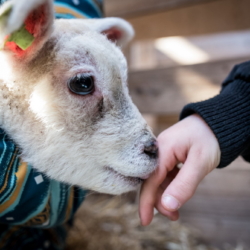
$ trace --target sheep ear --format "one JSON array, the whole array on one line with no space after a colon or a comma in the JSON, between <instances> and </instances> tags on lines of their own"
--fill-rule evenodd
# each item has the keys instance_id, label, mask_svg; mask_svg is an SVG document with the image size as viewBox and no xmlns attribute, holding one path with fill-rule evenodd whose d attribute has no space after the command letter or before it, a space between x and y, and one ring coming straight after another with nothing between
<instances>
[{"instance_id":1,"label":"sheep ear","mask_svg":"<svg viewBox=\"0 0 250 250\"><path fill-rule=\"evenodd\" d=\"M108 39L120 46L126 45L133 38L134 34L134 30L132 26L126 21L120 18L104 18L102 19L96 19L91 28L92 28L101 33L106 35Z\"/></svg>"},{"instance_id":2,"label":"sheep ear","mask_svg":"<svg viewBox=\"0 0 250 250\"><path fill-rule=\"evenodd\" d=\"M35 0L27 2L27 0L14 0L5 3L0 10L0 36L1 48L7 51L12 51L15 56L23 58L25 57L29 57L37 52L42 46L47 39L53 24L54 15L53 14L53 4L52 0Z\"/></svg>"}]
</instances>

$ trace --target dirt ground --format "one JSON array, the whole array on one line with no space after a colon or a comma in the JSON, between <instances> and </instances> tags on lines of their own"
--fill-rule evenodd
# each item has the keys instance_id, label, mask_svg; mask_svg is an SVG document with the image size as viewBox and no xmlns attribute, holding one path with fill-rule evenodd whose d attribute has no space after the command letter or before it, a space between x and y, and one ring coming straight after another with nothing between
<instances>
[{"instance_id":1,"label":"dirt ground","mask_svg":"<svg viewBox=\"0 0 250 250\"><path fill-rule=\"evenodd\" d=\"M75 219L74 226L70 231L67 241L67 250L155 250L247 250L242 246L233 246L226 245L222 248L211 247L208 243L200 241L199 232L194 229L176 222L171 222L166 218L158 214L154 218L150 226L146 227L142 227L139 220L135 194L131 194L115 197L106 195L94 194L90 194L86 199L76 215Z\"/></svg>"}]
</instances>

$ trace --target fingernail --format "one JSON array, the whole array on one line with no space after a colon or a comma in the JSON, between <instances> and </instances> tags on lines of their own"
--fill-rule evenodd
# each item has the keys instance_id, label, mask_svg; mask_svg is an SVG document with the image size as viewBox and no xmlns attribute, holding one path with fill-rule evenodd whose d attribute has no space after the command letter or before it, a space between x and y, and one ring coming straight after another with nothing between
<instances>
[{"instance_id":1,"label":"fingernail","mask_svg":"<svg viewBox=\"0 0 250 250\"><path fill-rule=\"evenodd\" d=\"M162 200L163 206L167 209L173 211L178 210L180 208L180 204L178 200L175 198L169 195L167 195L163 197Z\"/></svg>"}]
</instances>

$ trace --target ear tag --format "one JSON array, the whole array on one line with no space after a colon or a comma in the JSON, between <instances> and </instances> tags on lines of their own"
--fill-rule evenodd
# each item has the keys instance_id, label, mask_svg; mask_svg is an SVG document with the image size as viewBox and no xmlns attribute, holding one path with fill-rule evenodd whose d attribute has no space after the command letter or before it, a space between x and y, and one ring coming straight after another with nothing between
<instances>
[{"instance_id":1,"label":"ear tag","mask_svg":"<svg viewBox=\"0 0 250 250\"><path fill-rule=\"evenodd\" d=\"M30 47L35 39L34 36L27 31L24 25L20 28L20 29L12 33L6 41L13 42L19 47L23 50L25 50Z\"/></svg>"},{"instance_id":2,"label":"ear tag","mask_svg":"<svg viewBox=\"0 0 250 250\"><path fill-rule=\"evenodd\" d=\"M35 39L33 35L29 33L27 29L26 30L25 25L22 26L22 27L5 38L5 40L3 44L0 44L0 48L1 50L4 46L6 42L14 42L17 46L23 50L25 50L30 47ZM8 18L11 12L12 7L11 7L5 11L0 17L0 26L3 27L5 26L7 22L7 18Z\"/></svg>"}]
</instances>

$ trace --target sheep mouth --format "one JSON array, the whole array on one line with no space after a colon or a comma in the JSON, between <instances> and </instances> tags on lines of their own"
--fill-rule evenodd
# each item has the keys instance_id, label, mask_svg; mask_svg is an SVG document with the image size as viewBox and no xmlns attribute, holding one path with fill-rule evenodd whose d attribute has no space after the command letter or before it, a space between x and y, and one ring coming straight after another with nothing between
<instances>
[{"instance_id":1,"label":"sheep mouth","mask_svg":"<svg viewBox=\"0 0 250 250\"><path fill-rule=\"evenodd\" d=\"M112 168L108 166L105 166L105 170L109 172L110 174L116 178L120 179L121 181L125 181L125 182L130 184L133 185L138 185L142 183L146 178L142 177L136 177L130 176L126 176L118 172Z\"/></svg>"}]
</instances>

